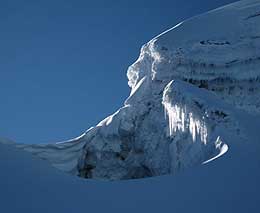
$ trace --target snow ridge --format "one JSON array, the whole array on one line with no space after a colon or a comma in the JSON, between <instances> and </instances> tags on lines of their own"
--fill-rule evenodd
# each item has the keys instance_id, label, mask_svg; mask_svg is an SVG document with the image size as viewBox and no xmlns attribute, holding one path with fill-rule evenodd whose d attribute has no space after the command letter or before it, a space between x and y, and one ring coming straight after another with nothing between
<instances>
[{"instance_id":1,"label":"snow ridge","mask_svg":"<svg viewBox=\"0 0 260 213\"><path fill-rule=\"evenodd\" d=\"M95 127L91 128L81 136L66 143L39 145L16 145L16 147L30 152L48 161L55 167L65 172L85 178L89 178L105 180L116 180L141 178L169 174L175 174L185 169L210 162L225 154L230 146L236 146L232 141L243 141L246 134L240 125L237 115L260 114L260 49L260 0L245 0L209 12L195 17L181 23L156 37L142 47L139 59L127 70L128 83L132 90L123 107L113 114L102 121ZM229 141L230 137L235 140Z\"/></svg>"}]
</instances>

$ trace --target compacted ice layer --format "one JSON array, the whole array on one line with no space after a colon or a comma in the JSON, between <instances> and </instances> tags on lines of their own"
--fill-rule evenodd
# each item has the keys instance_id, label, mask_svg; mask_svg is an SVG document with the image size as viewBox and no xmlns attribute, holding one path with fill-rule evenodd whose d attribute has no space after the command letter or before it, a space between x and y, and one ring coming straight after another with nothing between
<instances>
[{"instance_id":1,"label":"compacted ice layer","mask_svg":"<svg viewBox=\"0 0 260 213\"><path fill-rule=\"evenodd\" d=\"M259 1L251 1L247 5L243 1L207 13L188 20L181 23L153 39L143 46L139 59L128 69L129 85L134 89L137 82L145 76L156 84L166 84L173 79L181 79L201 87L211 90L217 94L223 99L236 107L241 108L250 112L255 113L260 113L260 24L260 16L254 15L259 13L260 9L260 5Z\"/></svg>"}]
</instances>

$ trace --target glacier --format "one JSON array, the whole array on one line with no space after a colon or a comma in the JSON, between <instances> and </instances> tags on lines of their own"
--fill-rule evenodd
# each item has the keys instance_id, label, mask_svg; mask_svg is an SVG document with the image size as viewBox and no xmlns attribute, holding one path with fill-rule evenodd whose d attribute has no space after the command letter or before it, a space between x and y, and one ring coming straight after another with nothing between
<instances>
[{"instance_id":1,"label":"glacier","mask_svg":"<svg viewBox=\"0 0 260 213\"><path fill-rule=\"evenodd\" d=\"M245 120L253 119L252 116L260 118L260 0L244 0L186 20L154 38L142 47L139 58L127 69L128 84L131 88L131 92L123 107L75 139L55 144L23 144L9 143L12 147L29 152L41 159L48 162L54 167L66 173L88 179L103 180L117 180L136 179L173 174L173 175L190 168L207 164L226 154L235 147L252 140L250 136L251 132L245 124Z\"/></svg>"}]
</instances>

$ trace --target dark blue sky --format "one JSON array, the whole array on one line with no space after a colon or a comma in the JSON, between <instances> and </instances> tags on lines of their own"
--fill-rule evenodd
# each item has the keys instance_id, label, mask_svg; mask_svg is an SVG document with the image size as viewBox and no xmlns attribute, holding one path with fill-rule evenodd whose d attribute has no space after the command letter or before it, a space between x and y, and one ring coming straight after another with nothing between
<instances>
[{"instance_id":1,"label":"dark blue sky","mask_svg":"<svg viewBox=\"0 0 260 213\"><path fill-rule=\"evenodd\" d=\"M114 0L98 1L78 0L62 1L58 0L32 1L13 0L13 1L0 1L0 95L1 99L0 112L0 136L10 138L23 143L57 142L78 136L87 129L118 109L123 103L130 91L127 85L126 71L128 66L135 61L139 54L140 47L155 36L185 19L195 15L235 1L231 0L136 0L122 1Z\"/></svg>"}]
</instances>

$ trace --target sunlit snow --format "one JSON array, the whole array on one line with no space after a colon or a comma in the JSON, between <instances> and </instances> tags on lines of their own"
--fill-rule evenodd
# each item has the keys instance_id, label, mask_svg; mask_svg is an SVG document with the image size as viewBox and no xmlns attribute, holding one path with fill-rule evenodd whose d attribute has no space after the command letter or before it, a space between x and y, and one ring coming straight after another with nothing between
<instances>
[{"instance_id":1,"label":"sunlit snow","mask_svg":"<svg viewBox=\"0 0 260 213\"><path fill-rule=\"evenodd\" d=\"M168 117L169 133L170 136L172 136L179 131L184 132L188 132L191 134L193 142L194 142L199 138L205 145L207 142L207 135L208 135L206 126L204 121L202 121L195 116L192 112L187 112L186 106L181 107L177 105L173 105L170 103L165 102L163 103L165 110L165 116Z\"/></svg>"}]
</instances>

